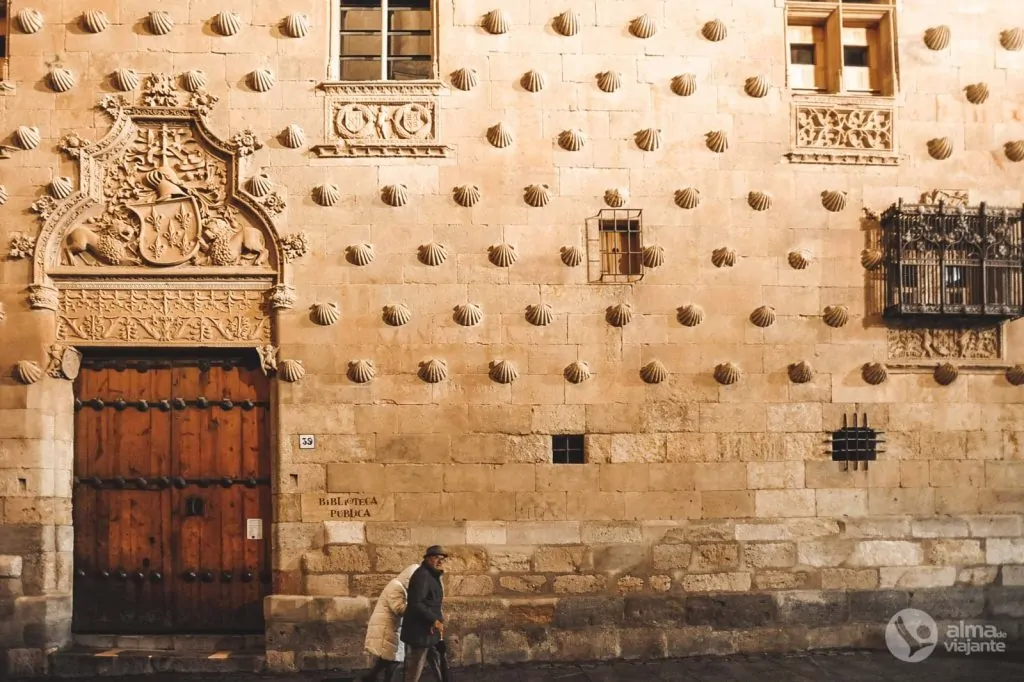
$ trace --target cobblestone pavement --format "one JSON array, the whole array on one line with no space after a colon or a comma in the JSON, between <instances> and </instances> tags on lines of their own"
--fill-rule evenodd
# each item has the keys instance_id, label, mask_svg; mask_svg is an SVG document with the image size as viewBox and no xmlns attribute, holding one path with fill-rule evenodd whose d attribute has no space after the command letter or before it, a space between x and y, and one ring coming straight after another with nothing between
<instances>
[{"instance_id":1,"label":"cobblestone pavement","mask_svg":"<svg viewBox=\"0 0 1024 682\"><path fill-rule=\"evenodd\" d=\"M707 657L670 660L617 662L567 665L539 664L470 668L456 671L455 682L643 682L651 681L692 682L731 682L749 680L772 680L776 682L839 681L931 682L1024 680L1024 656L1012 655L997 657L947 657L933 656L923 662L914 664L901 663L886 652L840 652L794 655ZM106 682L253 682L272 680L283 682L347 682L358 678L335 672L322 672L277 677L247 674L218 675L190 674L111 678L101 678ZM423 682L434 682L429 673L424 673Z\"/></svg>"}]
</instances>

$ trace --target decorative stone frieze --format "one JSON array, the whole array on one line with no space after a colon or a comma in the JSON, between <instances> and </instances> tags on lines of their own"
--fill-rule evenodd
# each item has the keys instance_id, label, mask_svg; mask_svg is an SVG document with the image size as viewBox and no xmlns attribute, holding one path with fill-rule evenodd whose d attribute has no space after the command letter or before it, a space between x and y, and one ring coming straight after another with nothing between
<instances>
[{"instance_id":1,"label":"decorative stone frieze","mask_svg":"<svg viewBox=\"0 0 1024 682\"><path fill-rule=\"evenodd\" d=\"M446 89L442 82L395 82L324 83L319 87L325 94L325 102L328 137L326 143L312 148L319 157L447 157L452 153L452 149L440 142L439 98Z\"/></svg>"},{"instance_id":2,"label":"decorative stone frieze","mask_svg":"<svg viewBox=\"0 0 1024 682\"><path fill-rule=\"evenodd\" d=\"M71 380L76 379L79 373L83 355L73 347L58 343L50 346L49 351L49 363L46 369L46 373L53 378Z\"/></svg>"},{"instance_id":3,"label":"decorative stone frieze","mask_svg":"<svg viewBox=\"0 0 1024 682\"><path fill-rule=\"evenodd\" d=\"M804 97L794 100L792 107L792 128L791 151L786 155L791 162L800 163L874 165L897 165L899 161L895 137L895 105L892 100L877 98Z\"/></svg>"},{"instance_id":4,"label":"decorative stone frieze","mask_svg":"<svg viewBox=\"0 0 1024 682\"><path fill-rule=\"evenodd\" d=\"M1002 335L1000 326L953 328L935 328L927 327L888 329L888 355L890 359L925 359L942 358L965 359L987 359L994 360L1002 357Z\"/></svg>"}]
</instances>

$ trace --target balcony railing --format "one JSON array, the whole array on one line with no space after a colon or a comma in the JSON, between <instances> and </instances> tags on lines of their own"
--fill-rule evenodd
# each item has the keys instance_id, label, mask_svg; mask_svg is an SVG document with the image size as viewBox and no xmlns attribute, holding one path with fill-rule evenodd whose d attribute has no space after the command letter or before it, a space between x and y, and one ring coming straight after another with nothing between
<instances>
[{"instance_id":1,"label":"balcony railing","mask_svg":"<svg viewBox=\"0 0 1024 682\"><path fill-rule=\"evenodd\" d=\"M885 255L885 316L893 318L922 317L1005 320L1024 316L1024 275L1022 271L1022 220L1024 209L994 208L982 204L975 207L961 206L905 204L901 201L885 211L881 217Z\"/></svg>"}]
</instances>

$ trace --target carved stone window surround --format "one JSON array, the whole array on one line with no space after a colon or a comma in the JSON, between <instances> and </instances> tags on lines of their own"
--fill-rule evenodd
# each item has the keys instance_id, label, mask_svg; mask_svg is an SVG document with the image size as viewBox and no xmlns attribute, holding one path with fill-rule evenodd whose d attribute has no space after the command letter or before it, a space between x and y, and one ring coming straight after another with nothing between
<instances>
[{"instance_id":1,"label":"carved stone window surround","mask_svg":"<svg viewBox=\"0 0 1024 682\"><path fill-rule=\"evenodd\" d=\"M792 163L837 164L852 165L898 165L900 160L897 136L897 102L894 98L833 95L794 96L791 105L791 151L786 155Z\"/></svg>"},{"instance_id":2,"label":"carved stone window surround","mask_svg":"<svg viewBox=\"0 0 1024 682\"><path fill-rule=\"evenodd\" d=\"M449 91L442 81L416 81L330 82L320 84L319 89L324 95L326 142L313 147L313 151L322 158L412 157L427 158L442 158L450 156L454 150L441 142L440 117L440 98Z\"/></svg>"}]
</instances>

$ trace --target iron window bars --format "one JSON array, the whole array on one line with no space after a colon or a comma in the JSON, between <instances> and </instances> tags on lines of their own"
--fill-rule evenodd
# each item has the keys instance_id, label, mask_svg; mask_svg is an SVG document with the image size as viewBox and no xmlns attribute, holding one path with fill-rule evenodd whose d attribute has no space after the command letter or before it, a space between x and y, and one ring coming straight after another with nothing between
<instances>
[{"instance_id":1,"label":"iron window bars","mask_svg":"<svg viewBox=\"0 0 1024 682\"><path fill-rule=\"evenodd\" d=\"M853 417L853 426L849 425L848 416L844 414L843 419L843 427L833 432L831 439L831 457L834 462L844 462L844 471L848 471L850 462L854 463L854 470L859 469L859 465L862 461L866 470L869 461L876 461L878 452L883 451L880 446L884 441L879 432L868 426L867 414L859 415L855 413Z\"/></svg>"},{"instance_id":2,"label":"iron window bars","mask_svg":"<svg viewBox=\"0 0 1024 682\"><path fill-rule=\"evenodd\" d=\"M581 464L585 463L585 454L584 435L575 434L573 435L552 435L552 462L555 464Z\"/></svg>"},{"instance_id":3,"label":"iron window bars","mask_svg":"<svg viewBox=\"0 0 1024 682\"><path fill-rule=\"evenodd\" d=\"M1024 316L1024 276L1022 272L1022 221L1024 209L992 208L983 203L976 207L914 204L904 204L902 200L885 211L881 217L885 263L885 316L891 318L922 317L1005 320Z\"/></svg>"},{"instance_id":4,"label":"iron window bars","mask_svg":"<svg viewBox=\"0 0 1024 682\"><path fill-rule=\"evenodd\" d=\"M643 260L642 209L602 209L597 216L597 251L599 255L599 266L600 281L621 283L639 281L644 275Z\"/></svg>"}]
</instances>

